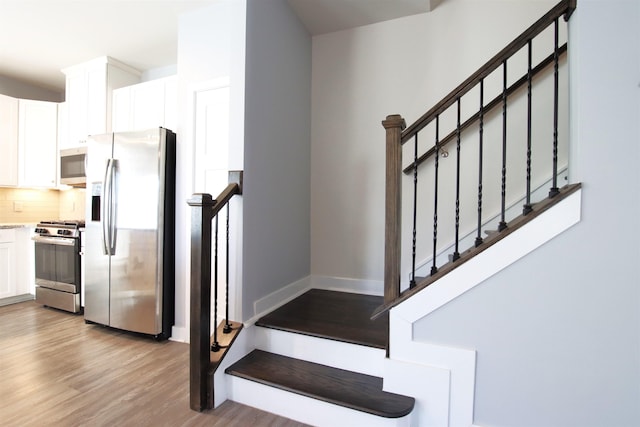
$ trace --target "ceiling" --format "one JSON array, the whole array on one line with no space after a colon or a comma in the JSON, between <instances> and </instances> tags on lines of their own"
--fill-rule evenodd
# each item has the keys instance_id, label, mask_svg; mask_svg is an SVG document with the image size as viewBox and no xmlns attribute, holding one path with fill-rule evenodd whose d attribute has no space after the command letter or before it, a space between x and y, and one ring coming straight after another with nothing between
<instances>
[{"instance_id":1,"label":"ceiling","mask_svg":"<svg viewBox=\"0 0 640 427\"><path fill-rule=\"evenodd\" d=\"M58 92L64 92L64 77L60 69L102 56L108 55L142 71L173 65L177 62L177 18L181 13L208 5L221 0L0 0L0 75L32 85ZM305 25L311 34L315 35L425 12L435 0L288 0L292 8Z\"/></svg>"}]
</instances>

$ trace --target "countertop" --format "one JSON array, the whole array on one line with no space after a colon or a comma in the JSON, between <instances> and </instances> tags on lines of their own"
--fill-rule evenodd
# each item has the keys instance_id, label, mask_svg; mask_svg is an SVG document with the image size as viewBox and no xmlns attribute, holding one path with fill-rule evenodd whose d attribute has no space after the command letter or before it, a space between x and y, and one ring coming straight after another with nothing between
<instances>
[{"instance_id":1,"label":"countertop","mask_svg":"<svg viewBox=\"0 0 640 427\"><path fill-rule=\"evenodd\" d=\"M31 227L35 227L36 224L32 223L0 223L0 229L7 229L20 228Z\"/></svg>"}]
</instances>

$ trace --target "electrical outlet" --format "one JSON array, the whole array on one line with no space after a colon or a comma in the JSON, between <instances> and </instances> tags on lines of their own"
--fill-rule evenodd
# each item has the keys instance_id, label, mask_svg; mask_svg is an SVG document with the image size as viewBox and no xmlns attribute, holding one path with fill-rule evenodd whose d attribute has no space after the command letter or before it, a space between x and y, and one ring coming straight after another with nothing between
<instances>
[{"instance_id":1,"label":"electrical outlet","mask_svg":"<svg viewBox=\"0 0 640 427\"><path fill-rule=\"evenodd\" d=\"M14 201L14 212L22 212L23 210L23 202L19 201Z\"/></svg>"}]
</instances>

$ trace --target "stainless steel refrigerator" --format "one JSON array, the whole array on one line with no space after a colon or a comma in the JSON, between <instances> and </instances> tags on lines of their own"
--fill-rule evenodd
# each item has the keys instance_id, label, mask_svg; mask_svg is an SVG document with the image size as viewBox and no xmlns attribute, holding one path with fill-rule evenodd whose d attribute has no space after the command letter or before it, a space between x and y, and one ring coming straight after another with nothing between
<instances>
[{"instance_id":1,"label":"stainless steel refrigerator","mask_svg":"<svg viewBox=\"0 0 640 427\"><path fill-rule=\"evenodd\" d=\"M89 137L87 144L87 189L85 227L85 299L84 314L86 322L100 324L123 330L152 335L158 340L170 337L174 319L175 283L174 279L175 179L175 133L163 128L156 128L147 131L114 133Z\"/></svg>"}]
</instances>

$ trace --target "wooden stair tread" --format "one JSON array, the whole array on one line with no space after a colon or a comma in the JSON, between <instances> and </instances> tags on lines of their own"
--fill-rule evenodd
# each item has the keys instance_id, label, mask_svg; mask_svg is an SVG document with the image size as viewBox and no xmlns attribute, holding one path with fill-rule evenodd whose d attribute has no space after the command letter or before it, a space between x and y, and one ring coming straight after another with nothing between
<instances>
[{"instance_id":1,"label":"wooden stair tread","mask_svg":"<svg viewBox=\"0 0 640 427\"><path fill-rule=\"evenodd\" d=\"M327 402L386 418L398 418L409 414L413 409L415 402L414 398L382 391L383 379L378 377L358 373L279 355L259 350L254 350L242 359L226 369L226 373L235 376Z\"/></svg>"},{"instance_id":2,"label":"wooden stair tread","mask_svg":"<svg viewBox=\"0 0 640 427\"><path fill-rule=\"evenodd\" d=\"M386 348L388 337L388 316L382 316L372 321L371 313L383 303L383 297L317 289L311 289L295 299L259 319L255 325L281 330L378 348Z\"/></svg>"}]
</instances>

